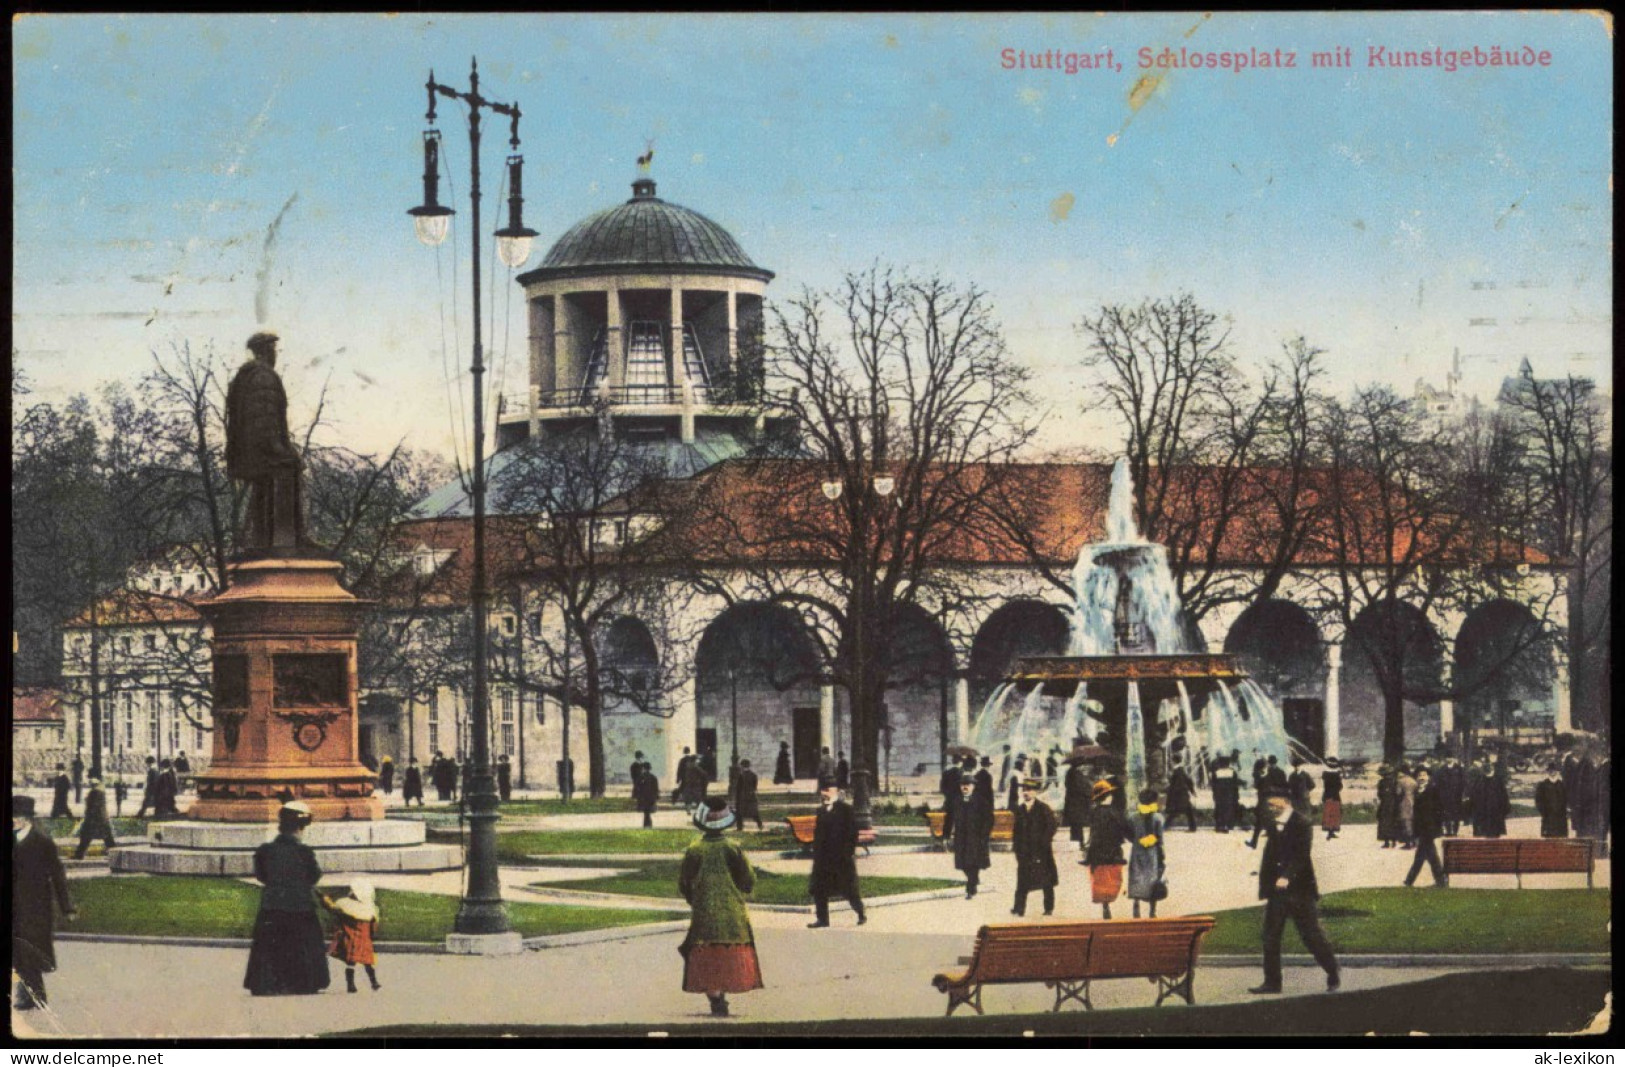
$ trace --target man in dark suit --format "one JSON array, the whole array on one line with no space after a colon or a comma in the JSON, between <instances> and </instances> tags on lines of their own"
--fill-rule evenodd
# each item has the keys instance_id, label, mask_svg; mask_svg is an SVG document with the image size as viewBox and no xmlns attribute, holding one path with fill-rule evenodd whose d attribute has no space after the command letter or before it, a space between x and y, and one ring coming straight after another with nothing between
<instances>
[{"instance_id":1,"label":"man in dark suit","mask_svg":"<svg viewBox=\"0 0 1625 1067\"><path fill-rule=\"evenodd\" d=\"M421 809L424 805L424 790L422 772L417 763L415 757L409 757L407 767L403 779L403 806L409 806L412 799L416 798Z\"/></svg>"},{"instance_id":2,"label":"man in dark suit","mask_svg":"<svg viewBox=\"0 0 1625 1067\"><path fill-rule=\"evenodd\" d=\"M144 817L149 806L155 806L157 801L159 774L156 757L148 756L146 760L146 774L143 794L141 804L136 815L137 818Z\"/></svg>"},{"instance_id":3,"label":"man in dark suit","mask_svg":"<svg viewBox=\"0 0 1625 1067\"><path fill-rule=\"evenodd\" d=\"M68 801L68 795L72 788L72 784L63 763L57 763L56 768L56 773L52 780L53 794L53 801L50 817L55 818L72 818L72 813Z\"/></svg>"},{"instance_id":4,"label":"man in dark suit","mask_svg":"<svg viewBox=\"0 0 1625 1067\"><path fill-rule=\"evenodd\" d=\"M759 791L759 775L752 769L749 759L739 761L739 768L734 787L735 796L734 807L736 817L735 828L742 832L746 819L754 820L759 830L765 829L760 816Z\"/></svg>"},{"instance_id":5,"label":"man in dark suit","mask_svg":"<svg viewBox=\"0 0 1625 1067\"><path fill-rule=\"evenodd\" d=\"M79 843L75 855L76 860L83 860L91 842L99 837L110 851L117 846L108 814L106 797L100 779L91 778L89 791L85 795L84 817L80 829Z\"/></svg>"},{"instance_id":6,"label":"man in dark suit","mask_svg":"<svg viewBox=\"0 0 1625 1067\"><path fill-rule=\"evenodd\" d=\"M1417 771L1417 791L1413 811L1413 831L1416 841L1415 856L1404 882L1407 887L1413 885L1425 861L1430 868L1436 888L1448 886L1448 879L1442 868L1436 842L1442 831L1442 815L1439 791L1432 781L1430 773L1425 767Z\"/></svg>"},{"instance_id":7,"label":"man in dark suit","mask_svg":"<svg viewBox=\"0 0 1625 1067\"><path fill-rule=\"evenodd\" d=\"M959 797L961 776L961 768L956 762L946 761L946 766L939 779L939 792L943 799L944 824L943 837L945 841L951 838L954 815L954 809Z\"/></svg>"},{"instance_id":8,"label":"man in dark suit","mask_svg":"<svg viewBox=\"0 0 1625 1067\"><path fill-rule=\"evenodd\" d=\"M1053 810L1037 796L1043 781L1030 776L1021 780L1019 786L1020 798L1014 813L1013 844L1017 862L1017 882L1012 914L1024 916L1028 896L1033 889L1042 890L1045 916L1053 915L1058 874L1052 843L1057 824Z\"/></svg>"},{"instance_id":9,"label":"man in dark suit","mask_svg":"<svg viewBox=\"0 0 1625 1067\"><path fill-rule=\"evenodd\" d=\"M1280 787L1265 787L1263 804L1267 806L1269 820L1267 841L1260 862L1258 892L1265 905L1263 927L1264 983L1249 990L1256 994L1279 994L1282 990L1281 940L1287 920L1291 918L1304 944L1327 975L1327 990L1334 991L1340 987L1340 969L1318 919L1319 892L1311 856L1313 833L1309 820L1291 808L1289 791Z\"/></svg>"},{"instance_id":10,"label":"man in dark suit","mask_svg":"<svg viewBox=\"0 0 1625 1067\"><path fill-rule=\"evenodd\" d=\"M960 780L960 795L949 808L952 813L952 849L955 867L966 875L966 899L974 898L978 890L981 871L990 868L989 844L993 820L975 794L976 783L972 777L962 776Z\"/></svg>"},{"instance_id":11,"label":"man in dark suit","mask_svg":"<svg viewBox=\"0 0 1625 1067\"><path fill-rule=\"evenodd\" d=\"M53 904L70 921L77 915L68 892L66 874L54 841L33 825L35 805L32 797L12 796L12 813L14 833L12 880L12 966L20 979L13 1006L23 1012L46 1004L43 974L55 970Z\"/></svg>"},{"instance_id":12,"label":"man in dark suit","mask_svg":"<svg viewBox=\"0 0 1625 1067\"><path fill-rule=\"evenodd\" d=\"M812 852L812 869L809 881L809 890L815 901L815 921L808 928L825 928L829 926L829 900L832 895L843 894L857 916L857 925L866 923L866 914L860 891L855 859L858 831L855 815L850 805L840 798L840 790L831 776L819 780L821 803L816 819Z\"/></svg>"},{"instance_id":13,"label":"man in dark suit","mask_svg":"<svg viewBox=\"0 0 1625 1067\"><path fill-rule=\"evenodd\" d=\"M993 789L993 779L991 771L991 758L984 756L981 760L980 768L974 773L975 795L978 801L982 804L990 819L995 808L995 797Z\"/></svg>"}]
</instances>

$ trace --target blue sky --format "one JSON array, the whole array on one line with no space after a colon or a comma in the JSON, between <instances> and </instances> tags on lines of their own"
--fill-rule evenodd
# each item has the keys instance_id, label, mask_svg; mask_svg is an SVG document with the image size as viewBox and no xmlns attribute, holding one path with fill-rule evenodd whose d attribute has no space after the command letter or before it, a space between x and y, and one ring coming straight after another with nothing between
<instances>
[{"instance_id":1,"label":"blue sky","mask_svg":"<svg viewBox=\"0 0 1625 1067\"><path fill-rule=\"evenodd\" d=\"M110 378L131 379L171 344L211 345L235 356L261 318L284 335L284 371L294 405L311 405L325 385L339 434L365 450L408 442L449 453L468 360L467 143L460 109L441 106L454 238L435 253L414 241L404 210L418 202L426 73L466 88L469 58L478 55L485 94L522 105L528 223L542 234L533 263L572 222L626 198L636 158L652 138L660 195L724 223L758 263L778 273L769 295L823 284L876 258L981 284L993 293L1015 355L1037 371L1046 403L1065 416L1083 402L1073 324L1101 303L1188 291L1231 318L1237 356L1256 364L1300 332L1325 349L1337 382L1442 380L1459 348L1469 390L1486 394L1527 355L1543 374L1587 373L1611 385L1612 45L1604 23L1590 14L1161 15L1157 16L30 16L14 22L14 349L39 396L55 400ZM1445 71L1369 69L1368 47L1548 50L1550 66ZM526 330L517 288L487 265L489 363L506 390L522 388ZM1294 70L1140 70L1139 49L1295 51ZM1122 70L1005 70L1003 49L1099 54L1109 47ZM493 228L506 129L487 125L485 230ZM1312 69L1312 52L1349 46L1349 68ZM1048 444L1076 443L1058 426Z\"/></svg>"}]
</instances>

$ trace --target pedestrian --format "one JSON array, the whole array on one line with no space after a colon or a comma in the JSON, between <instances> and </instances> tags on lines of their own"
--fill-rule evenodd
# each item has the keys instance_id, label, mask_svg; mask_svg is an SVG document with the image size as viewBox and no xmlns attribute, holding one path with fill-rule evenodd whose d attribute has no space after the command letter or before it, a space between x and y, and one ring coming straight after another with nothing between
<instances>
[{"instance_id":1,"label":"pedestrian","mask_svg":"<svg viewBox=\"0 0 1625 1067\"><path fill-rule=\"evenodd\" d=\"M122 806L127 797L128 787L124 780L120 777L116 777L114 781L115 817L122 817Z\"/></svg>"},{"instance_id":2,"label":"pedestrian","mask_svg":"<svg viewBox=\"0 0 1625 1067\"><path fill-rule=\"evenodd\" d=\"M705 801L711 777L707 772L701 757L691 757L687 765L683 783L683 798L684 806L691 810Z\"/></svg>"},{"instance_id":3,"label":"pedestrian","mask_svg":"<svg viewBox=\"0 0 1625 1067\"><path fill-rule=\"evenodd\" d=\"M845 753L840 751L835 766L835 776L837 784L843 791L848 789L850 785L850 764Z\"/></svg>"},{"instance_id":4,"label":"pedestrian","mask_svg":"<svg viewBox=\"0 0 1625 1067\"><path fill-rule=\"evenodd\" d=\"M184 750L177 753L174 764L178 787L178 791L184 791L187 786L191 771L191 766Z\"/></svg>"},{"instance_id":5,"label":"pedestrian","mask_svg":"<svg viewBox=\"0 0 1625 1067\"><path fill-rule=\"evenodd\" d=\"M393 760L386 755L381 762L381 766L379 774L379 784L385 796L389 796L393 794L395 772L396 768Z\"/></svg>"},{"instance_id":6,"label":"pedestrian","mask_svg":"<svg viewBox=\"0 0 1625 1067\"><path fill-rule=\"evenodd\" d=\"M1124 843L1131 839L1134 831L1124 813L1111 802L1111 794L1119 789L1108 778L1095 782L1091 796L1092 807L1088 844L1083 862L1090 868L1091 901L1101 905L1103 919L1111 919L1110 904L1121 894L1126 860L1123 850Z\"/></svg>"},{"instance_id":7,"label":"pedestrian","mask_svg":"<svg viewBox=\"0 0 1625 1067\"><path fill-rule=\"evenodd\" d=\"M1398 818L1403 850L1415 848L1414 811L1417 783L1414 771L1409 763L1401 763L1396 773L1396 786L1398 801Z\"/></svg>"},{"instance_id":8,"label":"pedestrian","mask_svg":"<svg viewBox=\"0 0 1625 1067\"><path fill-rule=\"evenodd\" d=\"M1399 801L1397 775L1394 768L1384 762L1378 767L1377 798L1377 833L1384 849L1395 848L1403 834L1399 817Z\"/></svg>"},{"instance_id":9,"label":"pedestrian","mask_svg":"<svg viewBox=\"0 0 1625 1067\"><path fill-rule=\"evenodd\" d=\"M983 756L979 767L972 776L976 786L975 795L988 814L990 821L995 807L995 797L991 769L991 757Z\"/></svg>"},{"instance_id":10,"label":"pedestrian","mask_svg":"<svg viewBox=\"0 0 1625 1067\"><path fill-rule=\"evenodd\" d=\"M1596 814L1591 829L1591 837L1596 842L1595 849L1598 856L1605 858L1609 855L1609 835L1611 827L1611 757L1605 752L1593 768L1588 785L1591 795L1589 802Z\"/></svg>"},{"instance_id":11,"label":"pedestrian","mask_svg":"<svg viewBox=\"0 0 1625 1067\"><path fill-rule=\"evenodd\" d=\"M992 817L976 794L976 783L973 777L963 775L960 779L960 796L956 797L951 809L954 867L966 875L966 899L974 899L978 890L981 871L990 868L990 840L992 828Z\"/></svg>"},{"instance_id":12,"label":"pedestrian","mask_svg":"<svg viewBox=\"0 0 1625 1067\"><path fill-rule=\"evenodd\" d=\"M437 791L437 799L441 802L449 801L450 797L451 784L447 774L448 761L442 752L437 750L430 764L430 774L431 780Z\"/></svg>"},{"instance_id":13,"label":"pedestrian","mask_svg":"<svg viewBox=\"0 0 1625 1067\"><path fill-rule=\"evenodd\" d=\"M829 926L829 900L833 895L843 894L857 916L857 925L866 923L866 914L861 895L855 861L858 833L856 818L851 806L842 799L833 776L820 779L818 784L822 802L817 815L814 833L812 867L808 888L815 901L815 920L808 928L824 928Z\"/></svg>"},{"instance_id":14,"label":"pedestrian","mask_svg":"<svg viewBox=\"0 0 1625 1067\"><path fill-rule=\"evenodd\" d=\"M567 756L555 761L558 790L561 798L567 802L573 798L574 784L573 758Z\"/></svg>"},{"instance_id":15,"label":"pedestrian","mask_svg":"<svg viewBox=\"0 0 1625 1067\"><path fill-rule=\"evenodd\" d=\"M1045 917L1054 914L1055 890L1059 880L1052 842L1058 824L1053 810L1037 796L1044 783L1040 778L1030 775L1019 782L1019 800L1014 812L1013 844L1017 867L1016 887L1012 915L1024 916L1028 897L1033 888L1042 891Z\"/></svg>"},{"instance_id":16,"label":"pedestrian","mask_svg":"<svg viewBox=\"0 0 1625 1067\"><path fill-rule=\"evenodd\" d=\"M75 804L82 801L81 786L85 765L81 756L76 753L71 764L74 798Z\"/></svg>"},{"instance_id":17,"label":"pedestrian","mask_svg":"<svg viewBox=\"0 0 1625 1067\"><path fill-rule=\"evenodd\" d=\"M1195 790L1195 783L1183 764L1175 767L1169 776L1167 802L1167 820L1170 824L1182 817L1187 821L1187 832L1194 833L1197 827L1193 797Z\"/></svg>"},{"instance_id":18,"label":"pedestrian","mask_svg":"<svg viewBox=\"0 0 1625 1067\"><path fill-rule=\"evenodd\" d=\"M642 827L653 828L653 814L657 808L660 789L658 778L653 773L651 764L644 762L636 765L642 768L634 785L634 797L637 809L643 816Z\"/></svg>"},{"instance_id":19,"label":"pedestrian","mask_svg":"<svg viewBox=\"0 0 1625 1067\"><path fill-rule=\"evenodd\" d=\"M1295 756L1292 760L1293 769L1286 782L1292 803L1295 809L1308 818L1311 812L1311 798L1314 788L1313 778L1304 768L1302 759Z\"/></svg>"},{"instance_id":20,"label":"pedestrian","mask_svg":"<svg viewBox=\"0 0 1625 1067\"><path fill-rule=\"evenodd\" d=\"M638 787L644 768L644 753L640 750L634 751L634 757L629 769L629 776L632 788L632 795L635 800L638 793Z\"/></svg>"},{"instance_id":21,"label":"pedestrian","mask_svg":"<svg viewBox=\"0 0 1625 1067\"><path fill-rule=\"evenodd\" d=\"M1139 918L1141 901L1149 903L1149 918L1155 918L1157 902L1167 896L1166 860L1163 842L1165 823L1163 816L1158 813L1158 792L1154 789L1145 789L1139 794L1136 814L1130 817L1133 833L1127 873L1128 879L1128 895L1133 902L1133 918Z\"/></svg>"},{"instance_id":22,"label":"pedestrian","mask_svg":"<svg viewBox=\"0 0 1625 1067\"><path fill-rule=\"evenodd\" d=\"M1435 787L1440 791L1441 815L1444 835L1455 836L1459 833L1463 807L1464 773L1459 760L1452 756L1446 760L1436 777Z\"/></svg>"},{"instance_id":23,"label":"pedestrian","mask_svg":"<svg viewBox=\"0 0 1625 1067\"><path fill-rule=\"evenodd\" d=\"M496 773L499 798L502 803L507 803L511 800L512 792L511 764L509 756L505 753L498 757Z\"/></svg>"},{"instance_id":24,"label":"pedestrian","mask_svg":"<svg viewBox=\"0 0 1625 1067\"><path fill-rule=\"evenodd\" d=\"M321 875L314 850L300 840L311 819L309 807L298 800L285 803L279 812L277 838L259 846L254 855L255 876L264 886L254 929L244 985L254 996L316 994L329 986L330 978L314 889Z\"/></svg>"},{"instance_id":25,"label":"pedestrian","mask_svg":"<svg viewBox=\"0 0 1625 1067\"><path fill-rule=\"evenodd\" d=\"M179 817L177 802L179 788L178 779L171 760L161 760L155 805L155 817Z\"/></svg>"},{"instance_id":26,"label":"pedestrian","mask_svg":"<svg viewBox=\"0 0 1625 1067\"><path fill-rule=\"evenodd\" d=\"M942 798L942 810L944 814L943 841L951 839L954 810L959 795L962 776L960 765L949 758L945 757L945 767L939 779L939 793Z\"/></svg>"},{"instance_id":27,"label":"pedestrian","mask_svg":"<svg viewBox=\"0 0 1625 1067\"><path fill-rule=\"evenodd\" d=\"M1486 813L1486 831L1484 836L1498 838L1507 835L1506 819L1510 809L1509 788L1509 769L1505 761L1491 753L1484 778L1484 790Z\"/></svg>"},{"instance_id":28,"label":"pedestrian","mask_svg":"<svg viewBox=\"0 0 1625 1067\"><path fill-rule=\"evenodd\" d=\"M92 778L84 802L84 816L80 826L79 841L75 856L76 861L84 859L91 842L99 838L103 840L109 853L116 845L113 830L108 816L106 795L99 779Z\"/></svg>"},{"instance_id":29,"label":"pedestrian","mask_svg":"<svg viewBox=\"0 0 1625 1067\"><path fill-rule=\"evenodd\" d=\"M56 773L51 782L53 790L53 801L50 818L71 818L73 813L69 806L68 797L72 787L72 782L63 763L56 763Z\"/></svg>"},{"instance_id":30,"label":"pedestrian","mask_svg":"<svg viewBox=\"0 0 1625 1067\"><path fill-rule=\"evenodd\" d=\"M1424 768L1416 772L1417 791L1413 812L1413 827L1416 854L1404 882L1406 888L1413 885L1425 861L1429 867L1436 887L1448 886L1448 879L1442 868L1436 842L1442 831L1441 809L1437 790L1432 783L1429 771Z\"/></svg>"},{"instance_id":31,"label":"pedestrian","mask_svg":"<svg viewBox=\"0 0 1625 1067\"><path fill-rule=\"evenodd\" d=\"M1085 831L1089 821L1091 784L1084 764L1087 757L1075 750L1066 760L1068 767L1064 779L1063 820L1068 827L1071 840L1076 842L1080 851L1083 847Z\"/></svg>"},{"instance_id":32,"label":"pedestrian","mask_svg":"<svg viewBox=\"0 0 1625 1067\"><path fill-rule=\"evenodd\" d=\"M1253 833L1247 847L1256 848L1267 818L1268 807L1265 802L1265 792L1277 783L1272 781L1271 770L1279 770L1275 765L1275 757L1255 759L1252 771L1252 778L1255 791L1255 801ZM1284 778L1278 785L1285 787Z\"/></svg>"},{"instance_id":33,"label":"pedestrian","mask_svg":"<svg viewBox=\"0 0 1625 1067\"><path fill-rule=\"evenodd\" d=\"M1044 789L1052 788L1060 782L1058 776L1059 770L1060 750L1058 746L1053 745L1046 755L1044 769Z\"/></svg>"},{"instance_id":34,"label":"pedestrian","mask_svg":"<svg viewBox=\"0 0 1625 1067\"><path fill-rule=\"evenodd\" d=\"M407 767L404 773L402 793L403 797L403 806L408 808L413 799L417 800L420 808L424 806L424 789L422 772L415 757L409 757Z\"/></svg>"},{"instance_id":35,"label":"pedestrian","mask_svg":"<svg viewBox=\"0 0 1625 1067\"><path fill-rule=\"evenodd\" d=\"M685 785L688 779L688 767L695 760L689 747L685 746L674 772L674 787L670 798L673 804L686 805Z\"/></svg>"},{"instance_id":36,"label":"pedestrian","mask_svg":"<svg viewBox=\"0 0 1625 1067\"><path fill-rule=\"evenodd\" d=\"M1210 786L1214 801L1215 829L1217 833L1228 833L1237 821L1239 813L1240 780L1229 756L1218 756L1210 776Z\"/></svg>"},{"instance_id":37,"label":"pedestrian","mask_svg":"<svg viewBox=\"0 0 1625 1067\"><path fill-rule=\"evenodd\" d=\"M1565 838L1569 835L1568 804L1567 796L1559 765L1553 764L1548 767L1546 779L1538 783L1535 788L1535 805L1541 816L1541 837Z\"/></svg>"},{"instance_id":38,"label":"pedestrian","mask_svg":"<svg viewBox=\"0 0 1625 1067\"><path fill-rule=\"evenodd\" d=\"M742 831L745 820L750 819L754 821L759 831L765 829L760 813L759 792L759 777L751 767L750 759L741 759L739 765L739 770L735 785L735 798L736 827Z\"/></svg>"},{"instance_id":39,"label":"pedestrian","mask_svg":"<svg viewBox=\"0 0 1625 1067\"><path fill-rule=\"evenodd\" d=\"M820 748L820 756L817 766L817 777L821 780L825 778L833 778L835 774L835 763L830 754L830 749L825 746Z\"/></svg>"},{"instance_id":40,"label":"pedestrian","mask_svg":"<svg viewBox=\"0 0 1625 1067\"><path fill-rule=\"evenodd\" d=\"M1322 828L1326 835L1327 841L1337 837L1340 831L1342 819L1342 792L1343 784L1341 763L1337 757L1326 757L1322 777Z\"/></svg>"},{"instance_id":41,"label":"pedestrian","mask_svg":"<svg viewBox=\"0 0 1625 1067\"><path fill-rule=\"evenodd\" d=\"M358 964L364 967L372 989L376 991L382 987L377 978L374 942L379 915L374 888L366 879L355 879L345 896L335 899L324 894L320 898L321 903L335 918L335 934L327 955L344 963L347 992L356 993L355 968Z\"/></svg>"},{"instance_id":42,"label":"pedestrian","mask_svg":"<svg viewBox=\"0 0 1625 1067\"><path fill-rule=\"evenodd\" d=\"M764 988L746 900L754 889L756 876L740 844L724 834L737 819L722 797L709 798L692 816L703 836L687 848L680 868L679 889L691 908L691 924L679 951L684 959L683 991L706 994L713 1017L729 1016L728 994Z\"/></svg>"},{"instance_id":43,"label":"pedestrian","mask_svg":"<svg viewBox=\"0 0 1625 1067\"><path fill-rule=\"evenodd\" d=\"M1291 809L1289 794L1283 789L1271 789L1266 798L1270 817L1269 834L1258 871L1258 895L1265 903L1263 922L1263 950L1264 982L1249 991L1255 994L1278 994L1282 992L1281 947L1286 921L1291 918L1301 940L1327 975L1327 991L1336 991L1340 986L1340 969L1318 919L1319 892L1312 860L1312 829L1307 819Z\"/></svg>"},{"instance_id":44,"label":"pedestrian","mask_svg":"<svg viewBox=\"0 0 1625 1067\"><path fill-rule=\"evenodd\" d=\"M148 808L155 805L158 784L159 772L156 758L149 755L146 759L146 773L142 799L136 818L144 817Z\"/></svg>"},{"instance_id":45,"label":"pedestrian","mask_svg":"<svg viewBox=\"0 0 1625 1067\"><path fill-rule=\"evenodd\" d=\"M793 784L794 778L789 743L781 741L780 748L777 756L773 784Z\"/></svg>"},{"instance_id":46,"label":"pedestrian","mask_svg":"<svg viewBox=\"0 0 1625 1067\"><path fill-rule=\"evenodd\" d=\"M998 783L998 788L1001 793L1005 791L1012 767L1012 760L1011 747L1008 743L1002 746L1003 751Z\"/></svg>"},{"instance_id":47,"label":"pedestrian","mask_svg":"<svg viewBox=\"0 0 1625 1067\"><path fill-rule=\"evenodd\" d=\"M17 1010L26 1011L45 1006L47 999L43 975L55 970L53 907L66 919L71 921L78 916L68 891L66 874L55 841L42 829L34 825L35 802L32 797L14 794L11 800L14 837L10 878L12 885L12 967L19 979L13 1003Z\"/></svg>"}]
</instances>

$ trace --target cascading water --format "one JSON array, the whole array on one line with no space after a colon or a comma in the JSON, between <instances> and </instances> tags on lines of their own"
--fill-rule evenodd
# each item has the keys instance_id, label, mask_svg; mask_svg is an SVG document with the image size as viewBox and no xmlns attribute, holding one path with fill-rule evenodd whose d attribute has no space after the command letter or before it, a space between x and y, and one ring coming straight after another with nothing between
<instances>
[{"instance_id":1,"label":"cascading water","mask_svg":"<svg viewBox=\"0 0 1625 1067\"><path fill-rule=\"evenodd\" d=\"M1148 656L1190 660L1213 659L1188 636L1164 546L1142 539L1134 518L1133 482L1125 460L1119 459L1112 472L1104 542L1083 545L1074 570L1074 605L1069 656L1083 660L1107 659L1118 663ZM1130 794L1142 788L1149 778L1146 720L1165 728L1160 761L1163 772L1174 759L1174 737L1185 737L1176 759L1205 780L1205 756L1240 751L1244 760L1273 755L1285 765L1292 749L1277 709L1258 685L1228 667L1207 677L1176 674L1163 681L1158 699L1146 704L1143 687L1150 676L1138 671L1115 675L1126 688L1120 738L1115 738ZM1103 675L1076 674L1077 688L1063 697L1046 696L1042 682L1001 685L990 697L974 725L969 743L983 753L994 753L1007 743L1013 752L1042 757L1052 746L1070 750L1077 739L1092 732L1102 706L1089 697L1086 677ZM1203 702L1192 688L1200 686Z\"/></svg>"}]
</instances>

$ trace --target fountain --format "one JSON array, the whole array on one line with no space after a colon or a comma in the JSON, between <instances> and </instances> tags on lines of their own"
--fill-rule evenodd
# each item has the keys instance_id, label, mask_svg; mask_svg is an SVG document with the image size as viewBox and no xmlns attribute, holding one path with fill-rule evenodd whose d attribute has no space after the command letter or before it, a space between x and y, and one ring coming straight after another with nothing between
<instances>
[{"instance_id":1,"label":"fountain","mask_svg":"<svg viewBox=\"0 0 1625 1067\"><path fill-rule=\"evenodd\" d=\"M1184 765L1198 782L1205 781L1208 757L1240 751L1246 766L1256 757L1274 755L1284 767L1293 747L1273 702L1230 655L1199 651L1186 628L1163 546L1142 539L1133 518L1133 484L1125 460L1119 459L1112 472L1105 541L1083 545L1074 574L1075 600L1070 651L1067 656L1027 656L1017 659L1007 680L991 696L972 729L969 744L987 753L1008 742L1013 752L1043 755L1054 744L1069 752L1080 737L1106 748L1121 768L1131 795L1147 784L1163 785L1174 764Z\"/></svg>"}]
</instances>

